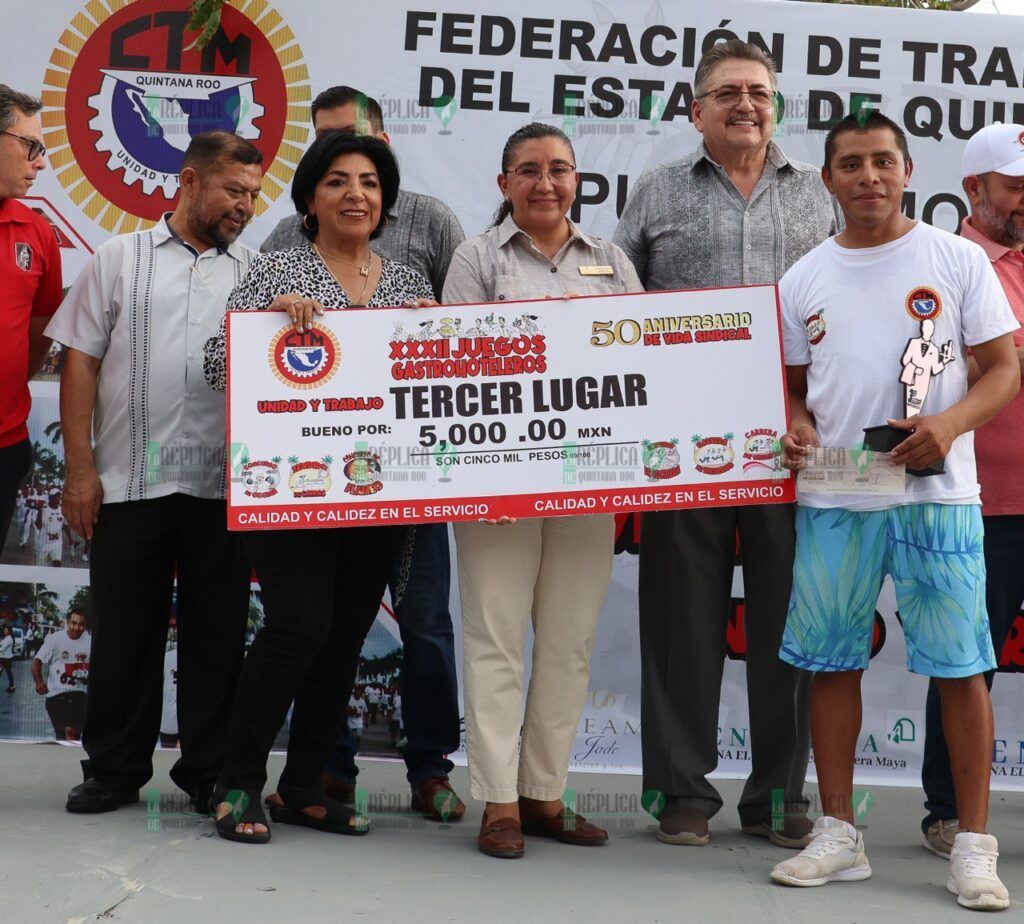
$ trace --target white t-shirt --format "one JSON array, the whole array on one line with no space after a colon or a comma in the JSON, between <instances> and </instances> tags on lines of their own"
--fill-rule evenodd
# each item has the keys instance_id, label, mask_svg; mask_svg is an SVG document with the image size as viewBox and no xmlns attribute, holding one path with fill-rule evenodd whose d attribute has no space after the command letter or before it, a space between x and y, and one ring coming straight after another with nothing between
<instances>
[{"instance_id":1,"label":"white t-shirt","mask_svg":"<svg viewBox=\"0 0 1024 924\"><path fill-rule=\"evenodd\" d=\"M401 725L402 721L402 702L400 694L396 693L391 696L391 706L392 710L391 720Z\"/></svg>"},{"instance_id":2,"label":"white t-shirt","mask_svg":"<svg viewBox=\"0 0 1024 924\"><path fill-rule=\"evenodd\" d=\"M841 247L831 237L795 263L779 282L786 364L809 365L807 401L822 447L862 447L865 428L904 418L906 395L923 399L922 415L938 414L963 398L967 390L967 347L986 342L1019 327L985 252L972 242L920 222L898 240L877 247L858 249ZM798 503L806 506L874 510L911 503L976 504L980 502L971 432L956 438L945 461L945 474L926 477L908 476L906 492L902 499L889 496L798 494ZM931 338L925 339L926 320L935 324Z\"/></svg>"},{"instance_id":3,"label":"white t-shirt","mask_svg":"<svg viewBox=\"0 0 1024 924\"><path fill-rule=\"evenodd\" d=\"M48 507L43 510L41 515L42 527L36 534L36 565L47 566L54 562L61 563L63 551L63 528L66 521L61 510Z\"/></svg>"},{"instance_id":4,"label":"white t-shirt","mask_svg":"<svg viewBox=\"0 0 1024 924\"><path fill-rule=\"evenodd\" d=\"M53 544L60 544L62 539L64 525L66 521L61 509L57 508L46 507L42 512L41 518L42 526L42 533L41 538L47 542Z\"/></svg>"},{"instance_id":5,"label":"white t-shirt","mask_svg":"<svg viewBox=\"0 0 1024 924\"><path fill-rule=\"evenodd\" d=\"M65 629L50 634L45 640L36 656L47 671L46 682L48 689L47 698L71 692L87 693L91 636L90 632L84 632L77 640L72 640Z\"/></svg>"},{"instance_id":6,"label":"white t-shirt","mask_svg":"<svg viewBox=\"0 0 1024 924\"><path fill-rule=\"evenodd\" d=\"M6 636L0 639L0 659L9 659L14 657L14 641L13 636Z\"/></svg>"},{"instance_id":7,"label":"white t-shirt","mask_svg":"<svg viewBox=\"0 0 1024 924\"><path fill-rule=\"evenodd\" d=\"M362 730L364 727L364 717L368 711L365 698L358 698L354 697L350 697L349 706L348 728L354 730Z\"/></svg>"},{"instance_id":8,"label":"white t-shirt","mask_svg":"<svg viewBox=\"0 0 1024 924\"><path fill-rule=\"evenodd\" d=\"M178 653L176 647L165 652L163 682L163 702L160 729L160 733L166 735L177 735L179 732L177 716L177 667Z\"/></svg>"}]
</instances>

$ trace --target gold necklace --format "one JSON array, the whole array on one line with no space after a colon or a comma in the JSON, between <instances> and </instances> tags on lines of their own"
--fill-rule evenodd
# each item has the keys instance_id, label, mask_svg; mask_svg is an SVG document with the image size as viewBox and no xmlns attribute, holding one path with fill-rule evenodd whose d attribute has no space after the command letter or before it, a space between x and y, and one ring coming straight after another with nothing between
<instances>
[{"instance_id":1,"label":"gold necklace","mask_svg":"<svg viewBox=\"0 0 1024 924\"><path fill-rule=\"evenodd\" d=\"M373 255L372 251L370 251L368 260L365 266L358 263L351 262L319 245L313 245L332 259L337 260L347 265L352 266L357 268L362 276L368 277L372 265Z\"/></svg>"},{"instance_id":2,"label":"gold necklace","mask_svg":"<svg viewBox=\"0 0 1024 924\"><path fill-rule=\"evenodd\" d=\"M334 257L349 265L358 267L364 279L363 285L358 300L352 304L365 305L364 298L369 279L370 270L375 255L371 250L369 259L365 269L358 264L354 264L341 258ZM340 287L340 282L324 259L319 246L314 243L312 245L315 252L328 272L336 280ZM334 256L325 250L328 256Z\"/></svg>"}]
</instances>

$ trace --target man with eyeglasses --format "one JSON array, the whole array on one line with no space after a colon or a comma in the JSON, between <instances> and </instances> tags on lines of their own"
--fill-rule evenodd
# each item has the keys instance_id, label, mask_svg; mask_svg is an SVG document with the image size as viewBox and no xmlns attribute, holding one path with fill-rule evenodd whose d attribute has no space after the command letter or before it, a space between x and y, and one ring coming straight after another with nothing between
<instances>
[{"instance_id":1,"label":"man with eyeglasses","mask_svg":"<svg viewBox=\"0 0 1024 924\"><path fill-rule=\"evenodd\" d=\"M28 381L44 361L51 341L43 335L46 324L62 299L61 259L55 233L44 218L16 200L28 193L39 171L46 167L39 113L41 102L0 83L0 292L0 329L6 333L0 341L0 551L4 544L16 504L17 488L31 465L31 445L26 424L31 402Z\"/></svg>"},{"instance_id":2,"label":"man with eyeglasses","mask_svg":"<svg viewBox=\"0 0 1024 924\"><path fill-rule=\"evenodd\" d=\"M643 787L666 795L657 837L665 843L700 846L709 843L708 820L722 807L722 798L706 777L718 764L719 706L738 532L744 579L747 688L752 769L738 806L742 830L788 848L803 848L811 832L802 791L808 758L807 679L777 657L790 597L795 535L791 505L756 505L647 513L642 520L639 585L642 686ZM759 47L735 39L709 48L696 67L692 119L703 138L699 147L683 158L649 169L638 181L626 205L614 239L626 251L648 291L775 283L798 259L838 229L838 213L815 167L790 160L772 140L776 78L774 61Z\"/></svg>"}]
</instances>

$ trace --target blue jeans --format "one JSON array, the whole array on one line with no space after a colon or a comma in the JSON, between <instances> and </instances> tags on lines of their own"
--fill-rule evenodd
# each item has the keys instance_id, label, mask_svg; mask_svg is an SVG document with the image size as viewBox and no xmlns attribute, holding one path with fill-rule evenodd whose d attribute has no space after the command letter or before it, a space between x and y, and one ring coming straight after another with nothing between
<instances>
[{"instance_id":1,"label":"blue jeans","mask_svg":"<svg viewBox=\"0 0 1024 924\"><path fill-rule=\"evenodd\" d=\"M1024 515L984 516L984 550L987 574L986 599L993 645L998 660L1014 620L1024 600ZM941 697L934 679L929 684L926 705L926 732L922 773L922 783L926 797L925 806L929 813L922 822L923 832L936 821L958 818L958 811L949 754L942 725ZM989 671L984 674L986 685L991 689L995 671Z\"/></svg>"},{"instance_id":2,"label":"blue jeans","mask_svg":"<svg viewBox=\"0 0 1024 924\"><path fill-rule=\"evenodd\" d=\"M408 743L403 752L409 782L414 785L432 776L447 775L454 765L444 756L459 749L460 723L453 632L449 601L451 575L447 524L428 524L414 527L397 563L389 584L403 646L403 661L400 675L403 721ZM353 783L359 771L355 763L356 745L346 726L325 766L326 772L338 779Z\"/></svg>"}]
</instances>

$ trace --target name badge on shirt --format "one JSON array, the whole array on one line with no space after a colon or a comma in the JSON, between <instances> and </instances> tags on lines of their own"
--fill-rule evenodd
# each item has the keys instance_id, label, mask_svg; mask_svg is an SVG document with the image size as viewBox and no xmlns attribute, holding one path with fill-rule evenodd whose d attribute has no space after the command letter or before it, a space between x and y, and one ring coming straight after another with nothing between
<instances>
[{"instance_id":1,"label":"name badge on shirt","mask_svg":"<svg viewBox=\"0 0 1024 924\"><path fill-rule=\"evenodd\" d=\"M612 266L608 265L593 265L589 266L579 266L578 270L581 276L614 276L614 271Z\"/></svg>"}]
</instances>

